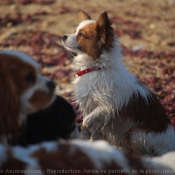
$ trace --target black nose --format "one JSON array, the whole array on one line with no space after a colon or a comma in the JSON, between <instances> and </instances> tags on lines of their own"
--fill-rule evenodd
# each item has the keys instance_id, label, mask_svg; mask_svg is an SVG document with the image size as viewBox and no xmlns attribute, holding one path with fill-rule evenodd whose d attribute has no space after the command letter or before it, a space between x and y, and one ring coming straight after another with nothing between
<instances>
[{"instance_id":1,"label":"black nose","mask_svg":"<svg viewBox=\"0 0 175 175\"><path fill-rule=\"evenodd\" d=\"M62 38L63 42L64 41L68 38L67 37L65 34Z\"/></svg>"},{"instance_id":2,"label":"black nose","mask_svg":"<svg viewBox=\"0 0 175 175\"><path fill-rule=\"evenodd\" d=\"M54 90L56 85L55 84L53 81L48 81L46 84L50 91L53 91Z\"/></svg>"}]
</instances>

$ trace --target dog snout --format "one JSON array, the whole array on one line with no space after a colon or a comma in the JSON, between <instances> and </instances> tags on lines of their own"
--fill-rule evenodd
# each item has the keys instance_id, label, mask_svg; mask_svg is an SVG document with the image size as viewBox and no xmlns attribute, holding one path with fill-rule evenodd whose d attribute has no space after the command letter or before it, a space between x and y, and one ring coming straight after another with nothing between
<instances>
[{"instance_id":1,"label":"dog snout","mask_svg":"<svg viewBox=\"0 0 175 175\"><path fill-rule=\"evenodd\" d=\"M62 40L65 41L66 41L68 37L66 36L68 35L63 35Z\"/></svg>"},{"instance_id":2,"label":"dog snout","mask_svg":"<svg viewBox=\"0 0 175 175\"><path fill-rule=\"evenodd\" d=\"M50 91L54 91L54 90L56 86L54 82L54 81L51 80L46 83L46 84L48 88Z\"/></svg>"}]
</instances>

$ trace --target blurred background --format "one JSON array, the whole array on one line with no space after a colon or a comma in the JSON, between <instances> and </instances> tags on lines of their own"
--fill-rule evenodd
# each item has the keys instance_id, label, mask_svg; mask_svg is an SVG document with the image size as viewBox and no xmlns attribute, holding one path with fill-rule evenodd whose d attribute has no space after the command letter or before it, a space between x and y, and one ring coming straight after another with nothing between
<instances>
[{"instance_id":1,"label":"blurred background","mask_svg":"<svg viewBox=\"0 0 175 175\"><path fill-rule=\"evenodd\" d=\"M90 14L91 18L97 20L100 13L107 11L109 17L113 22L113 26L115 33L120 39L123 50L124 57L123 58L126 65L131 72L137 76L155 92L166 109L175 127L175 0L0 0L0 50L11 49L24 52L35 58L42 66L42 74L54 79L58 85L56 89L57 94L63 96L73 104L73 88L71 81L74 76L71 70L70 65L71 61L69 53L65 51L61 44L61 37L65 34L74 32L78 24L77 12L81 9Z\"/></svg>"}]
</instances>

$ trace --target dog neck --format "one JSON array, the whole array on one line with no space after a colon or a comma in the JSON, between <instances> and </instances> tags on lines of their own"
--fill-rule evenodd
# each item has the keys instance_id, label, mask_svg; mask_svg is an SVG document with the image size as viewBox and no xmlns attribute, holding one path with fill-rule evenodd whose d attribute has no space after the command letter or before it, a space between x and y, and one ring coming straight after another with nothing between
<instances>
[{"instance_id":1,"label":"dog neck","mask_svg":"<svg viewBox=\"0 0 175 175\"><path fill-rule=\"evenodd\" d=\"M113 48L109 51L111 52L106 52L104 49L104 51L100 56L99 58L95 59L85 53L79 53L75 55L73 55L72 69L76 72L82 70L94 67L106 68L109 69L114 68L119 65L119 66L124 64L122 62L121 60L122 56L121 49L119 45L119 42L116 37L115 40L113 44Z\"/></svg>"},{"instance_id":2,"label":"dog neck","mask_svg":"<svg viewBox=\"0 0 175 175\"><path fill-rule=\"evenodd\" d=\"M109 91L110 95L111 91L114 87L117 87L119 93L121 94L112 94L112 98L117 98L112 100L114 102L113 107L114 108L118 110L120 110L122 107L127 105L131 96L135 93L135 94L140 93L145 100L147 101L148 96L149 92L146 87L141 87L136 76L132 75L126 68L122 61L122 55L120 46L117 44L119 43L116 39L110 52L105 52L101 54L100 58L94 60L94 59L90 57L86 54L78 54L75 58L74 56L73 65L72 69L73 68L75 72L79 71L79 70L83 71L89 68L96 67L101 68L101 70L99 71L94 71L94 74L90 73L86 74L86 76L78 76L72 83L76 84L75 93L78 94L77 97L79 99L81 95L77 86L83 82L83 84L87 90L88 91L90 90L86 88L91 88L91 84L97 86L99 89L104 90L105 94ZM115 89L114 91L111 92L115 93ZM87 78L89 76L88 80L87 82ZM97 94L97 96L99 95L101 94ZM104 104L106 105L105 101Z\"/></svg>"}]
</instances>

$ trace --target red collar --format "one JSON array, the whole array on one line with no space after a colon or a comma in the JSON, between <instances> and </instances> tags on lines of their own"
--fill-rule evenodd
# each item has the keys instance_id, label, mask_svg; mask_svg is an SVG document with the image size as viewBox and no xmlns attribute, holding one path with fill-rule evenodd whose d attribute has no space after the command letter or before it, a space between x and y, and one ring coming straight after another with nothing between
<instances>
[{"instance_id":1,"label":"red collar","mask_svg":"<svg viewBox=\"0 0 175 175\"><path fill-rule=\"evenodd\" d=\"M101 70L103 68L97 67L93 67L91 68L85 69L77 72L76 74L79 76L81 76L85 74L89 73L96 70Z\"/></svg>"}]
</instances>

